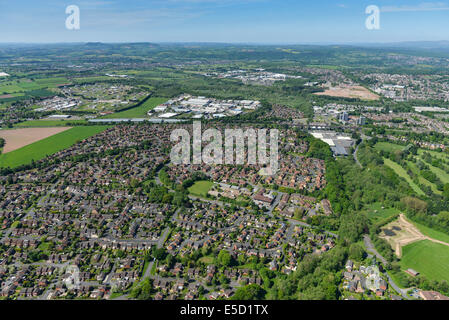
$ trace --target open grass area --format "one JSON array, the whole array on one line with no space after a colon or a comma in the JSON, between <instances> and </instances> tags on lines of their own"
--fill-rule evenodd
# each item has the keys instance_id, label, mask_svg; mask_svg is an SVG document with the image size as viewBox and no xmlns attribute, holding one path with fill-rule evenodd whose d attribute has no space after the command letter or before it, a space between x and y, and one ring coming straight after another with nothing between
<instances>
[{"instance_id":1,"label":"open grass area","mask_svg":"<svg viewBox=\"0 0 449 320\"><path fill-rule=\"evenodd\" d=\"M188 190L191 194L203 197L205 197L208 195L207 194L212 187L213 186L213 182L209 181L197 181L196 183L189 188L188 189Z\"/></svg>"},{"instance_id":2,"label":"open grass area","mask_svg":"<svg viewBox=\"0 0 449 320\"><path fill-rule=\"evenodd\" d=\"M50 245L51 243L49 242L43 242L38 246L38 250L39 250L45 253L45 254L49 254L50 252L49 247L50 249Z\"/></svg>"},{"instance_id":3,"label":"open grass area","mask_svg":"<svg viewBox=\"0 0 449 320\"><path fill-rule=\"evenodd\" d=\"M401 167L398 163L391 161L390 159L384 158L384 163L389 167L394 170L396 174L405 179L413 190L418 194L420 195L424 195L424 192L420 189L418 185L415 184L411 178L407 173L405 169Z\"/></svg>"},{"instance_id":4,"label":"open grass area","mask_svg":"<svg viewBox=\"0 0 449 320\"><path fill-rule=\"evenodd\" d=\"M394 208L387 208L383 207L382 203L378 202L370 205L366 210L367 215L372 222L376 223L382 220L384 220L394 215L396 215L400 212L398 209Z\"/></svg>"},{"instance_id":5,"label":"open grass area","mask_svg":"<svg viewBox=\"0 0 449 320\"><path fill-rule=\"evenodd\" d=\"M418 223L413 221L413 224L425 235L434 239L439 240L444 242L449 243L449 235L439 231L435 230L431 228Z\"/></svg>"},{"instance_id":6,"label":"open grass area","mask_svg":"<svg viewBox=\"0 0 449 320\"><path fill-rule=\"evenodd\" d=\"M169 99L165 98L159 98L155 97L157 98L151 98L146 101L146 102L139 106L131 109L120 112L115 113L101 117L104 118L108 119L115 118L146 118L148 117L147 113L150 109L151 110L160 104L165 102Z\"/></svg>"},{"instance_id":7,"label":"open grass area","mask_svg":"<svg viewBox=\"0 0 449 320\"><path fill-rule=\"evenodd\" d=\"M33 159L35 161L45 158L47 156L69 147L76 143L101 132L108 128L108 126L86 126L82 127L76 127L49 137L8 153L0 155L0 167L8 167L12 168L31 163Z\"/></svg>"},{"instance_id":8,"label":"open grass area","mask_svg":"<svg viewBox=\"0 0 449 320\"><path fill-rule=\"evenodd\" d=\"M213 264L214 260L214 257L212 256L203 256L205 257L201 257L199 260L199 261L204 263L207 264Z\"/></svg>"},{"instance_id":9,"label":"open grass area","mask_svg":"<svg viewBox=\"0 0 449 320\"><path fill-rule=\"evenodd\" d=\"M374 147L375 149L385 151L391 152L392 151L403 150L404 148L404 146L388 142L378 142Z\"/></svg>"},{"instance_id":10,"label":"open grass area","mask_svg":"<svg viewBox=\"0 0 449 320\"><path fill-rule=\"evenodd\" d=\"M402 269L405 270L411 268L419 272L430 280L437 280L439 281L444 280L449 281L449 247L445 246L441 244L432 242L428 240L424 240L409 244L402 249L402 257L400 263Z\"/></svg>"},{"instance_id":11,"label":"open grass area","mask_svg":"<svg viewBox=\"0 0 449 320\"><path fill-rule=\"evenodd\" d=\"M418 149L418 155L421 156L425 153L429 153L432 157L441 158L439 159L449 160L449 154L444 152L440 152L432 150L422 149Z\"/></svg>"}]
</instances>

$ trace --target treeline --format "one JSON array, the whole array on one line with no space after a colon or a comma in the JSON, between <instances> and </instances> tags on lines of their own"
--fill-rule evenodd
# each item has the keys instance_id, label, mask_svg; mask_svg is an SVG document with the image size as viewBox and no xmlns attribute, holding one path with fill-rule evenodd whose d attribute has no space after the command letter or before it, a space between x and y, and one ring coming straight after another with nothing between
<instances>
[{"instance_id":1,"label":"treeline","mask_svg":"<svg viewBox=\"0 0 449 320\"><path fill-rule=\"evenodd\" d=\"M321 255L306 255L303 260L299 263L296 271L287 276L278 276L271 287L265 289L267 292L266 298L274 300L291 300L295 299L306 300L335 300L340 297L340 293L338 289L342 277L341 272L348 258L348 248L344 247L336 247L330 251Z\"/></svg>"}]
</instances>

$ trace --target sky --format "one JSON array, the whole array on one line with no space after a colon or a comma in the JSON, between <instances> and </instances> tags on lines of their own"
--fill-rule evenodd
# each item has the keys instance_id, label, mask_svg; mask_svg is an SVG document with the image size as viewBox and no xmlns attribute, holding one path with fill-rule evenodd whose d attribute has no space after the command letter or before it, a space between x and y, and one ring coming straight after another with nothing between
<instances>
[{"instance_id":1,"label":"sky","mask_svg":"<svg viewBox=\"0 0 449 320\"><path fill-rule=\"evenodd\" d=\"M0 42L52 43L57 42L212 42L235 43L284 44L319 43L377 43L409 41L432 41L449 40L449 1L383 0L187 0L67 0L0 0ZM70 30L66 28L66 8L71 5L76 5L80 11L80 30ZM370 4L379 7L379 29L368 30L365 23L368 16L365 11Z\"/></svg>"}]
</instances>

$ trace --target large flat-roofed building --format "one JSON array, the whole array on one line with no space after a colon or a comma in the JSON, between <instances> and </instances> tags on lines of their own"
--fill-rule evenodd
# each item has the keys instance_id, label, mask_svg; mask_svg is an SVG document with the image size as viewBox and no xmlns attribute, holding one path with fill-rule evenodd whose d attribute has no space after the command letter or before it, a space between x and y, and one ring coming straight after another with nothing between
<instances>
[{"instance_id":1,"label":"large flat-roofed building","mask_svg":"<svg viewBox=\"0 0 449 320\"><path fill-rule=\"evenodd\" d=\"M346 156L350 154L350 150L354 145L354 141L351 137L333 132L311 132L311 135L316 138L321 140L329 145L335 156Z\"/></svg>"}]
</instances>

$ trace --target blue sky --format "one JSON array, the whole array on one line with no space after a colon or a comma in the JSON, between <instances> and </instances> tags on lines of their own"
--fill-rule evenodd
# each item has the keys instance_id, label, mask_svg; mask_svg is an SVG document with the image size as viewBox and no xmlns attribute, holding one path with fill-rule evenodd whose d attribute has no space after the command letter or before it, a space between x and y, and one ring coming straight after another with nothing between
<instances>
[{"instance_id":1,"label":"blue sky","mask_svg":"<svg viewBox=\"0 0 449 320\"><path fill-rule=\"evenodd\" d=\"M81 0L0 0L0 42L80 42L91 41L114 42L225 42L248 43L352 43L449 40L449 1L445 1L359 0L127 0ZM65 25L66 15L65 8L70 5L77 5L80 9L81 30L66 30ZM380 30L367 30L365 26L366 15L365 8L369 5L377 5L380 9Z\"/></svg>"}]
</instances>

